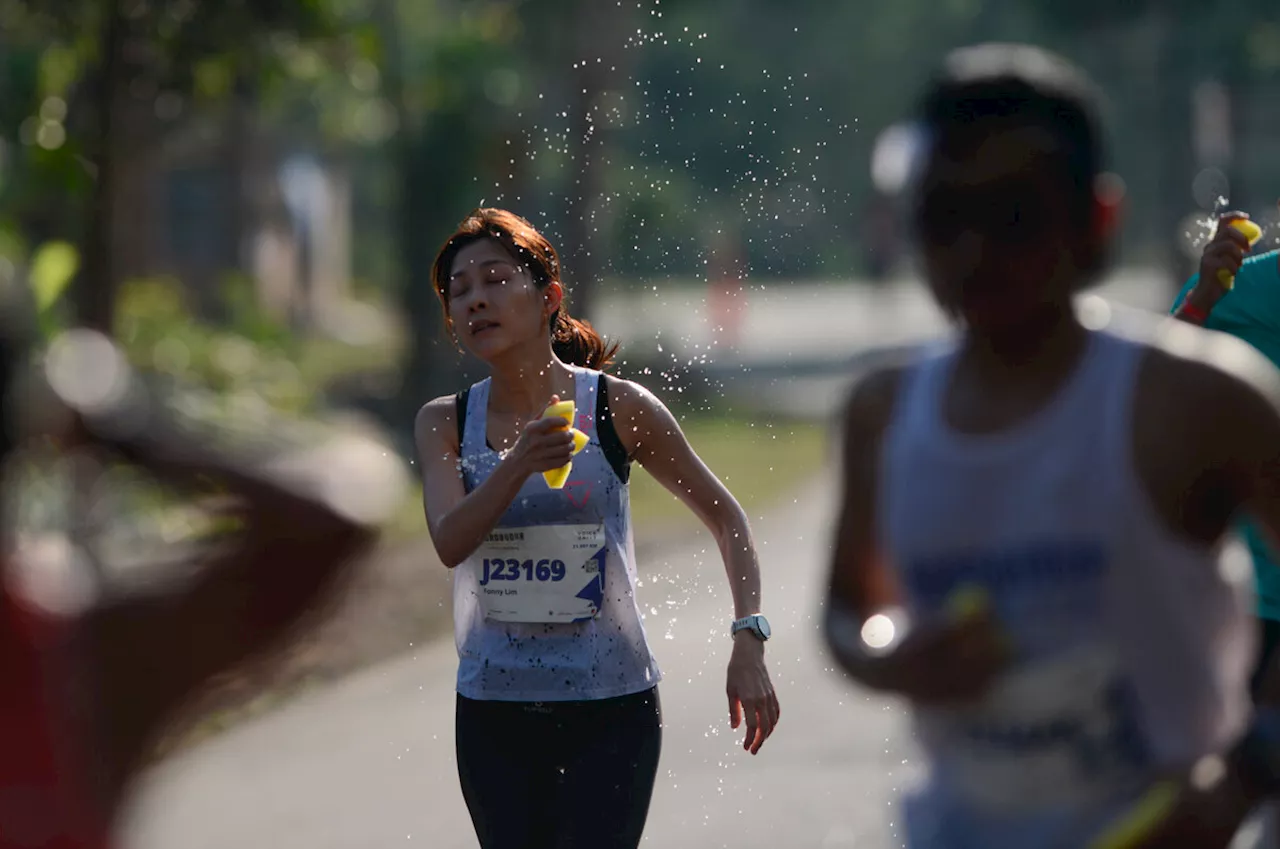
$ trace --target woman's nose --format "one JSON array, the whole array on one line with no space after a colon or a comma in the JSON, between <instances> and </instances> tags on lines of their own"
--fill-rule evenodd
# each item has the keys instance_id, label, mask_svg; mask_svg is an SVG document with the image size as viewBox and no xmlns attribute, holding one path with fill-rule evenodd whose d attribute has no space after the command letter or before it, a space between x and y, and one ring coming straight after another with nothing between
<instances>
[{"instance_id":1,"label":"woman's nose","mask_svg":"<svg viewBox=\"0 0 1280 849\"><path fill-rule=\"evenodd\" d=\"M487 300L483 293L473 288L457 299L457 305L465 311L469 313L473 312L487 305Z\"/></svg>"}]
</instances>

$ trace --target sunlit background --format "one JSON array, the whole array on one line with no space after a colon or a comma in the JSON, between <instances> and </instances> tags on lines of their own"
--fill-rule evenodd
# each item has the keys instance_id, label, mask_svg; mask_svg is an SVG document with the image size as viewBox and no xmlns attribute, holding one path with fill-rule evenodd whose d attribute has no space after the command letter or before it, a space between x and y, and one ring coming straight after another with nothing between
<instances>
[{"instance_id":1,"label":"sunlit background","mask_svg":"<svg viewBox=\"0 0 1280 849\"><path fill-rule=\"evenodd\" d=\"M531 219L562 252L572 312L624 344L619 374L645 383L673 407L697 449L758 521L779 648L774 653L785 710L779 742L744 774L721 718L718 650L724 606L714 548L688 512L641 473L632 482L650 631L669 673L668 704L717 755L696 753L672 727L648 843L695 846L880 846L891 832L900 736L885 711L825 673L811 626L830 492L827 423L861 354L939 334L945 327L916 282L901 194L916 139L906 121L923 79L946 48L979 40L1027 40L1059 50L1088 69L1106 92L1114 168L1128 185L1127 220L1107 298L1160 310L1192 269L1211 214L1230 204L1268 226L1262 248L1276 246L1280 172L1280 7L1181 0L898 0L882 3L797 0L0 0L0 282L26 288L43 342L78 323L110 332L180 413L250 435L285 419L374 432L411 468L410 424L420 405L482 376L445 338L428 268L451 227L477 204L505 206ZM448 576L434 557L415 491L385 529L385 541L331 622L293 647L281 668L232 674L156 754L174 795L151 803L133 837L139 846L362 846L472 846L450 758L448 721L429 729L435 756L397 739L395 720L350 711L342 735L373 727L390 764L415 757L412 776L326 760L247 790L215 814L216 762L253 749L266 766L290 763L301 744L279 728L310 728L316 748L325 741L323 699L356 681L402 676L403 726L421 737L413 707L450 717ZM77 492L75 471L48 457L12 472L22 486L9 511L28 541L69 530L90 541L122 581L210 531L196 509L172 503L122 474L90 493ZM826 770L822 791L767 776L769 752L783 769ZM752 822L745 843L718 824L735 811ZM838 727L846 744L785 744ZM875 796L862 814L834 791ZM342 789L308 787L331 766ZM412 805L434 795L448 818ZM437 666L399 668L428 650Z\"/></svg>"}]
</instances>

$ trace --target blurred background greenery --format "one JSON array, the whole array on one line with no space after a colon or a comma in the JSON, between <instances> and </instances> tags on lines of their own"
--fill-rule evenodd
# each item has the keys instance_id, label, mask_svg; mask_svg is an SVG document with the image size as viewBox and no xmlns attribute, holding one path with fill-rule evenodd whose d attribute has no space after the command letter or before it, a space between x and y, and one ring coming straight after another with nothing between
<instances>
[{"instance_id":1,"label":"blurred background greenery","mask_svg":"<svg viewBox=\"0 0 1280 849\"><path fill-rule=\"evenodd\" d=\"M291 412L313 411L334 399L360 402L401 436L418 404L470 376L442 335L427 270L437 245L466 210L481 203L510 205L543 227L565 255L574 309L590 318L610 290L704 285L716 276L748 274L755 283L813 278L861 281L890 269L900 248L883 223L894 218L868 167L883 131L905 116L923 78L943 49L978 39L1029 39L1061 50L1090 70L1108 92L1115 165L1129 185L1131 203L1124 257L1182 273L1185 220L1228 194L1237 205L1272 208L1280 164L1268 151L1279 116L1280 10L1220 13L1218 3L1019 0L905 0L891 5L762 0L468 0L246 0L213 4L182 0L0 0L0 274L32 286L46 334L75 320L115 331L140 365L202 381L231 396L245 391Z\"/></svg>"}]
</instances>

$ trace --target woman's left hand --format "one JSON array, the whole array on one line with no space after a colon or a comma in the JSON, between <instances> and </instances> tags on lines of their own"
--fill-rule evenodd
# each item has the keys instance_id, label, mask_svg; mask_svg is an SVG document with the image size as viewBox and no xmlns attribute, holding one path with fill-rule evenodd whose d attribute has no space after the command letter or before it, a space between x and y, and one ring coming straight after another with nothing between
<instances>
[{"instance_id":1,"label":"woman's left hand","mask_svg":"<svg viewBox=\"0 0 1280 849\"><path fill-rule=\"evenodd\" d=\"M756 755L777 724L780 716L780 707L764 661L764 643L747 631L741 631L735 637L727 674L727 689L731 727L736 730L745 718L746 728L743 748Z\"/></svg>"}]
</instances>

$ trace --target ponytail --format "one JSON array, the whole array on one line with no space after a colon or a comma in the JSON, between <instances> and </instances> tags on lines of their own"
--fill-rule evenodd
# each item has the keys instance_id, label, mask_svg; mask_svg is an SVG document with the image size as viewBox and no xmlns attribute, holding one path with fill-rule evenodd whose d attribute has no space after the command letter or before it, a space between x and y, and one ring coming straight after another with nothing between
<instances>
[{"instance_id":1,"label":"ponytail","mask_svg":"<svg viewBox=\"0 0 1280 849\"><path fill-rule=\"evenodd\" d=\"M621 346L616 342L608 343L592 327L588 322L572 318L562 308L556 312L552 322L552 345L554 354L564 362L594 370L604 371L609 369Z\"/></svg>"}]
</instances>

